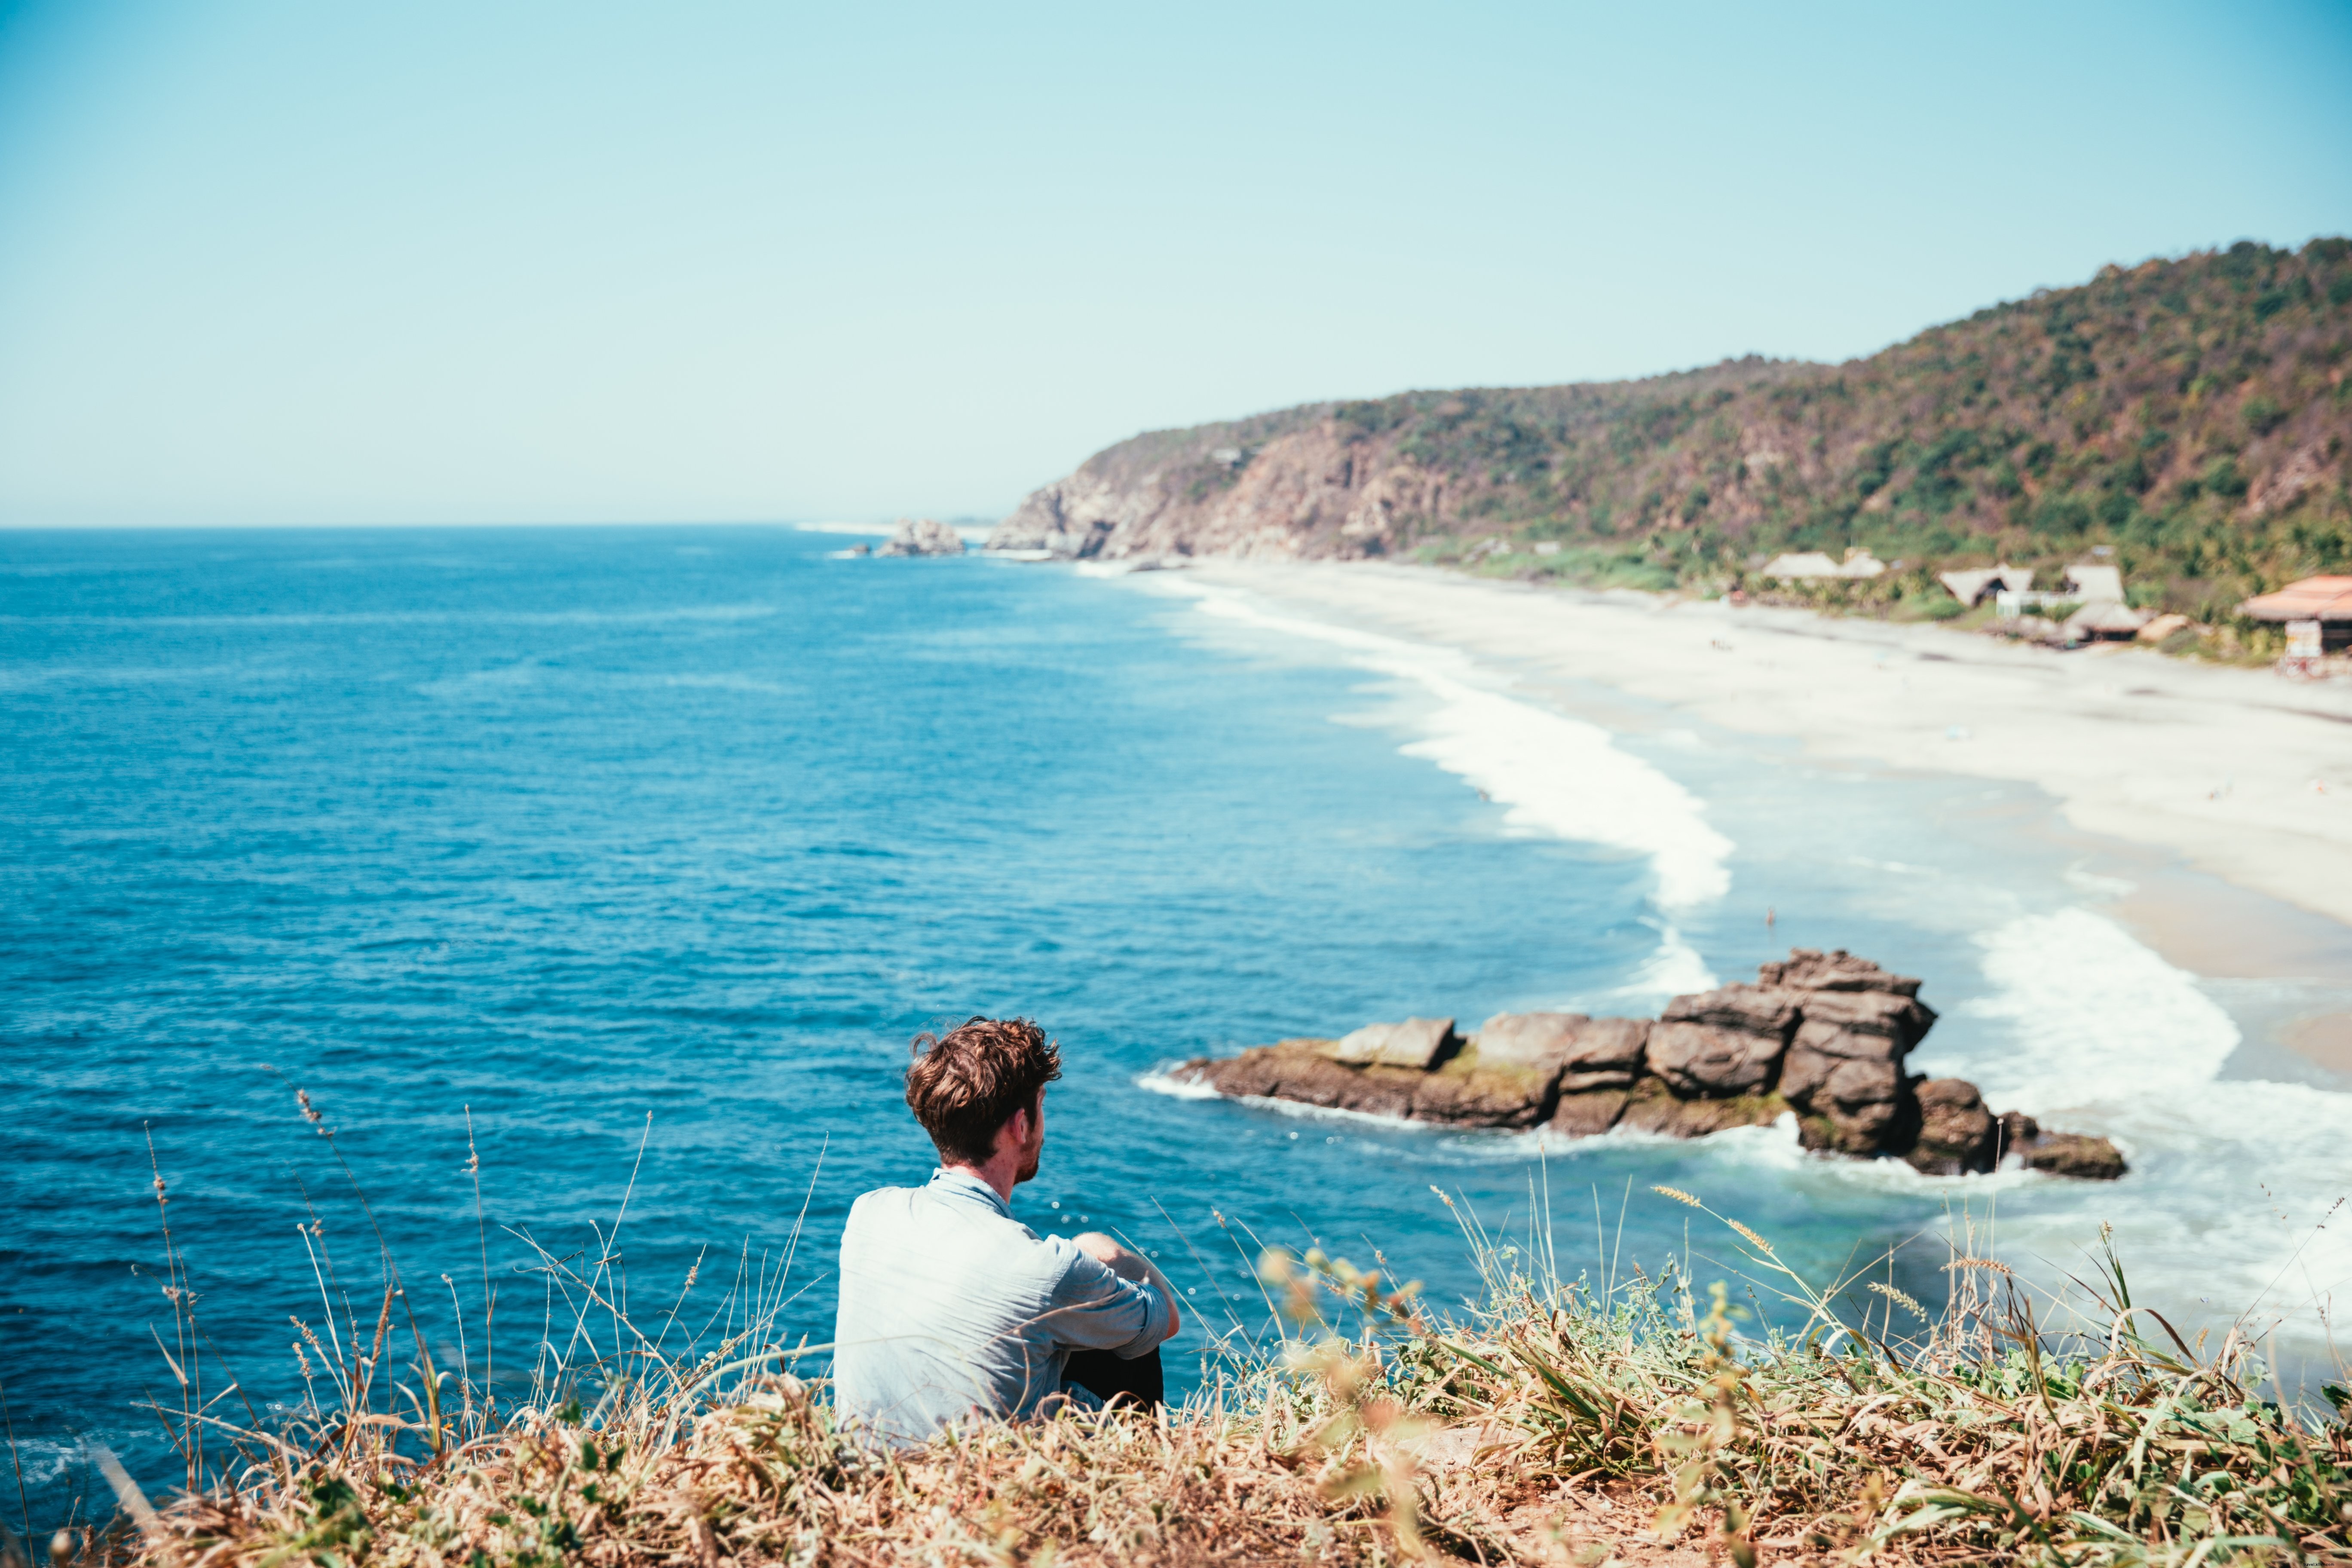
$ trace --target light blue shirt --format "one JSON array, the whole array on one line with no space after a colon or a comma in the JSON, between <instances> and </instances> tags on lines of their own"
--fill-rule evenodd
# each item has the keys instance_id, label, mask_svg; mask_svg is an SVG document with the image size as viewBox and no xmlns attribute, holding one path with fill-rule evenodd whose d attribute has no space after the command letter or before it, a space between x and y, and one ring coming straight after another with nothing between
<instances>
[{"instance_id":1,"label":"light blue shirt","mask_svg":"<svg viewBox=\"0 0 2352 1568\"><path fill-rule=\"evenodd\" d=\"M924 1189L882 1188L857 1198L842 1237L834 1371L835 1412L848 1424L893 1443L922 1441L949 1422L1026 1415L1062 1388L1065 1362L1074 1348L1108 1349L1129 1360L1158 1347L1171 1333L1172 1305L1148 1285L1126 1280L1061 1237L1042 1237L1013 1218L1006 1202L976 1176L941 1169Z\"/></svg>"}]
</instances>

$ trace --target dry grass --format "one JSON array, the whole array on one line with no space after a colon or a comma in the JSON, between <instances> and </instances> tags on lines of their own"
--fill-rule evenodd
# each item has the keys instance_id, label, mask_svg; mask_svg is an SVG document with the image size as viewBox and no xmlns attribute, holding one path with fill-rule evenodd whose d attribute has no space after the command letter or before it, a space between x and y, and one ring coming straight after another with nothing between
<instances>
[{"instance_id":1,"label":"dry grass","mask_svg":"<svg viewBox=\"0 0 2352 1568\"><path fill-rule=\"evenodd\" d=\"M1385 1563L1424 1559L1574 1564L1730 1562L2134 1564L2352 1562L2352 1443L2341 1416L2258 1399L2263 1371L2235 1333L2204 1354L2130 1296L2111 1252L2066 1317L1990 1260L1955 1255L1948 1299L1934 1315L1891 1286L1878 1287L1876 1331L1780 1264L1768 1238L1727 1218L1754 1274L1804 1316L1794 1330L1744 1335L1721 1284L1696 1290L1685 1268L1601 1288L1465 1226L1487 1278L1478 1310L1444 1322L1343 1260L1267 1251L1260 1273L1283 1335L1265 1355L1239 1348L1191 1403L1160 1417L1076 1415L964 1431L897 1454L864 1449L837 1430L824 1388L787 1370L826 1348L774 1343L780 1282L756 1271L737 1287L742 1306L691 1360L662 1352L669 1327L631 1323L605 1277L541 1254L583 1354L535 1368L530 1397L503 1409L458 1374L385 1364L394 1303L326 1337L307 1334L306 1368L333 1396L298 1429L238 1431L200 1411L182 1434L215 1433L212 1461L188 1493L154 1513L123 1486L128 1517L89 1547L92 1558L181 1568L606 1565Z\"/></svg>"}]
</instances>

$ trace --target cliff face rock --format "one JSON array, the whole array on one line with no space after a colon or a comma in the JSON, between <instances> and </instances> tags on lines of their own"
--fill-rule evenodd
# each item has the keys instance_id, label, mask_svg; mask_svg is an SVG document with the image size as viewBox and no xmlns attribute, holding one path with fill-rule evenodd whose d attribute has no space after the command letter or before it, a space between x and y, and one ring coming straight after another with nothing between
<instances>
[{"instance_id":1,"label":"cliff face rock","mask_svg":"<svg viewBox=\"0 0 2352 1568\"><path fill-rule=\"evenodd\" d=\"M1915 596L1948 603L1928 564L2007 560L2052 568L2103 542L2172 609L2205 620L2253 592L2302 576L2347 537L2341 492L2352 471L2352 409L2326 369L2352 354L2352 241L2326 237L2290 254L2243 242L2223 252L2105 269L2094 282L1993 307L1840 366L1743 359L1685 374L1610 384L1410 392L1362 402L1323 403L1119 442L1027 498L995 531L989 546L1075 558L1349 558L1418 552L1497 566L1489 552L1507 544L1509 571L1640 587L1733 584L1779 552L1865 546L1911 567L1838 592L1879 605ZM2227 537L2230 573L2212 570L2213 540Z\"/></svg>"},{"instance_id":2,"label":"cliff face rock","mask_svg":"<svg viewBox=\"0 0 2352 1568\"><path fill-rule=\"evenodd\" d=\"M1820 367L1750 359L1633 382L1526 389L1408 394L1377 402L1311 404L1237 420L1139 436L1095 454L1070 475L1031 493L989 536L989 551L1044 551L1060 558L1116 559L1187 555L1271 559L1357 559L1394 553L1427 533L1505 531L1529 516L1528 484L1574 458L1569 449L1586 443L1614 452L1635 429L1643 448L1722 398L1779 385Z\"/></svg>"},{"instance_id":3,"label":"cliff face rock","mask_svg":"<svg viewBox=\"0 0 2352 1568\"><path fill-rule=\"evenodd\" d=\"M958 556L966 552L965 542L950 526L931 519L902 519L892 536L875 552L880 556L898 557L932 556Z\"/></svg>"},{"instance_id":4,"label":"cliff face rock","mask_svg":"<svg viewBox=\"0 0 2352 1568\"><path fill-rule=\"evenodd\" d=\"M1369 442L1318 405L1247 421L1142 437L1097 455L1071 476L1032 493L990 536L991 550L1044 550L1071 559L1190 554L1286 559L1316 556L1350 557L1382 552L1402 514L1418 518L1438 514L1442 483L1394 452L1394 443Z\"/></svg>"},{"instance_id":5,"label":"cliff face rock","mask_svg":"<svg viewBox=\"0 0 2352 1568\"><path fill-rule=\"evenodd\" d=\"M1615 1129L1692 1138L1796 1114L1803 1147L1830 1154L1900 1157L1931 1175L1989 1172L2007 1157L2051 1173L2108 1180L2125 1173L2123 1157L2104 1137L2045 1131L2024 1112L1991 1113L1972 1084L1906 1075L1904 1061L1934 1024L1937 1014L1916 997L1920 984L1842 952L1795 951L1788 962L1762 965L1759 982L1673 998L1657 1022L1555 1013L1494 1016L1466 1042L1447 1018L1369 1026L1340 1039L1297 1038L1247 1050L1234 1058L1187 1061L1177 1073L1229 1097L1266 1099L1473 1128L1546 1128L1567 1136L1594 1136Z\"/></svg>"}]
</instances>

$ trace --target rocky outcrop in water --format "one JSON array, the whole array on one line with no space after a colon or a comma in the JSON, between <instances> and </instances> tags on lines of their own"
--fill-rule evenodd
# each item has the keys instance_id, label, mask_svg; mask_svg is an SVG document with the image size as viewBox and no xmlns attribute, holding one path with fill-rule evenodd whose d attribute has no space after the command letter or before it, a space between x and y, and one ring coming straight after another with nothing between
<instances>
[{"instance_id":1,"label":"rocky outcrop in water","mask_svg":"<svg viewBox=\"0 0 2352 1568\"><path fill-rule=\"evenodd\" d=\"M1673 998L1657 1021L1555 1013L1496 1015L1465 1040L1450 1017L1369 1026L1340 1039L1295 1038L1245 1051L1236 1058L1187 1061L1175 1074L1228 1097L1265 1099L1472 1128L1535 1129L1586 1137L1622 1129L1688 1138L1795 1115L1803 1147L1853 1157L1897 1157L1933 1175L1988 1172L2010 1158L2053 1174L2111 1180L2126 1170L2120 1152L2102 1136L2046 1131L2029 1114L1990 1112L1973 1084L1907 1075L1904 1063L1937 1016L1916 997L1920 984L1845 952L1801 950L1759 970L1758 982Z\"/></svg>"},{"instance_id":2,"label":"rocky outcrop in water","mask_svg":"<svg viewBox=\"0 0 2352 1568\"><path fill-rule=\"evenodd\" d=\"M878 556L894 557L963 555L966 551L965 540L949 525L931 519L901 520L895 532L876 552Z\"/></svg>"}]
</instances>

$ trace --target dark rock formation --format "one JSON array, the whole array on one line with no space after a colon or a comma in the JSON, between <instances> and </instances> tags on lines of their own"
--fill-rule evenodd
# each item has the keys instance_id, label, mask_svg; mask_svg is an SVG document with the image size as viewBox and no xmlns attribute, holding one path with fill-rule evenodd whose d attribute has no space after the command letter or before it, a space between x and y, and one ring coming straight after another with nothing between
<instances>
[{"instance_id":1,"label":"dark rock formation","mask_svg":"<svg viewBox=\"0 0 2352 1568\"><path fill-rule=\"evenodd\" d=\"M1245 1051L1233 1059L1186 1065L1202 1069L1193 1075L1220 1092L1232 1097L1279 1099L1318 1107L1398 1116L1409 1115L1423 1074L1407 1069L1348 1068L1331 1058L1337 1041L1318 1038L1293 1038Z\"/></svg>"},{"instance_id":2,"label":"dark rock formation","mask_svg":"<svg viewBox=\"0 0 2352 1568\"><path fill-rule=\"evenodd\" d=\"M1630 1100L1630 1090L1621 1088L1601 1088L1560 1094L1547 1125L1551 1130L1568 1136L1594 1136L1607 1131L1617 1122Z\"/></svg>"},{"instance_id":3,"label":"dark rock formation","mask_svg":"<svg viewBox=\"0 0 2352 1568\"><path fill-rule=\"evenodd\" d=\"M1929 1174L1958 1174L1990 1171L1994 1167L2000 1124L1984 1106L1979 1089L1963 1079L1945 1079L1915 1080L1916 1129L1910 1129L1910 1146L1903 1157L1916 1168Z\"/></svg>"},{"instance_id":4,"label":"dark rock formation","mask_svg":"<svg viewBox=\"0 0 2352 1568\"><path fill-rule=\"evenodd\" d=\"M881 556L891 557L961 555L967 551L963 539L950 526L930 519L901 520L895 532L876 552Z\"/></svg>"},{"instance_id":5,"label":"dark rock formation","mask_svg":"<svg viewBox=\"0 0 2352 1568\"><path fill-rule=\"evenodd\" d=\"M2124 1174L2127 1167L2121 1155L2109 1140L2095 1136L2042 1131L2034 1118L2021 1111L2008 1111L2000 1116L2002 1155L2015 1154L2029 1168L2054 1174L2088 1179L2115 1179Z\"/></svg>"},{"instance_id":6,"label":"dark rock formation","mask_svg":"<svg viewBox=\"0 0 2352 1568\"><path fill-rule=\"evenodd\" d=\"M2030 1168L2063 1175L2112 1180L2126 1169L2120 1154L2104 1137L2043 1131L2032 1118L2016 1110L1994 1117L1972 1084L1906 1075L1904 1062L1937 1018L1917 998L1918 980L1889 973L1844 952L1794 951L1788 961L1762 965L1759 982L1672 999L1658 1022L1553 1013L1494 1016L1465 1043L1448 1017L1367 1026L1339 1040L1297 1037L1227 1058L1188 1061L1177 1072L1230 1097L1260 1098L1465 1127L1549 1130L1574 1137L1618 1129L1685 1138L1772 1121L1793 1111L1806 1149L1855 1156L1894 1155L1933 1175L1986 1172L2012 1154Z\"/></svg>"},{"instance_id":7,"label":"dark rock formation","mask_svg":"<svg viewBox=\"0 0 2352 1568\"><path fill-rule=\"evenodd\" d=\"M1499 1014L1488 1018L1476 1036L1479 1061L1490 1067L1512 1065L1557 1075L1559 1090L1565 1095L1595 1089L1629 1087L1643 1069L1643 1047L1652 1025L1646 1020L1591 1018L1583 1015L1542 1013L1524 1015Z\"/></svg>"},{"instance_id":8,"label":"dark rock formation","mask_svg":"<svg viewBox=\"0 0 2352 1568\"><path fill-rule=\"evenodd\" d=\"M1514 1067L1488 1068L1458 1059L1423 1076L1411 1113L1414 1118L1466 1126L1527 1128L1537 1124L1549 1108L1541 1077L1534 1070Z\"/></svg>"},{"instance_id":9,"label":"dark rock formation","mask_svg":"<svg viewBox=\"0 0 2352 1568\"><path fill-rule=\"evenodd\" d=\"M1648 1070L1684 1097L1733 1097L1763 1091L1776 1081L1790 1033L1800 1018L1798 994L1746 984L1673 999L1649 1033L1644 1054Z\"/></svg>"},{"instance_id":10,"label":"dark rock formation","mask_svg":"<svg viewBox=\"0 0 2352 1568\"><path fill-rule=\"evenodd\" d=\"M1677 1095L1663 1079L1653 1078L1639 1081L1632 1091L1616 1125L1632 1131L1685 1138L1700 1137L1736 1127L1770 1124L1790 1108L1778 1094L1751 1092L1717 1098L1686 1098Z\"/></svg>"},{"instance_id":11,"label":"dark rock formation","mask_svg":"<svg viewBox=\"0 0 2352 1568\"><path fill-rule=\"evenodd\" d=\"M1825 953L1816 950L1794 949L1789 961L1760 964L1759 984L1767 987L1790 987L1811 991L1876 991L1906 997L1916 996L1922 982L1916 979L1891 974L1871 962L1837 949Z\"/></svg>"},{"instance_id":12,"label":"dark rock formation","mask_svg":"<svg viewBox=\"0 0 2352 1568\"><path fill-rule=\"evenodd\" d=\"M1398 1024L1375 1024L1358 1029L1335 1042L1328 1053L1334 1060L1349 1065L1402 1068L1423 1072L1432 1070L1457 1054L1462 1045L1452 1018L1432 1019L1413 1017Z\"/></svg>"},{"instance_id":13,"label":"dark rock formation","mask_svg":"<svg viewBox=\"0 0 2352 1568\"><path fill-rule=\"evenodd\" d=\"M1904 1059L1933 1024L1936 1015L1906 991L1864 988L1851 982L1874 977L1916 988L1918 982L1889 975L1854 961L1834 973L1838 988L1805 992L1801 1022L1784 1063L1780 1089L1801 1112L1805 1146L1854 1153L1869 1153L1884 1147L1906 1095Z\"/></svg>"},{"instance_id":14,"label":"dark rock formation","mask_svg":"<svg viewBox=\"0 0 2352 1568\"><path fill-rule=\"evenodd\" d=\"M1535 1126L1551 1108L1549 1089L1541 1070L1510 1064L1486 1068L1474 1056L1455 1055L1433 1068L1349 1063L1335 1056L1346 1042L1315 1038L1295 1038L1248 1050L1233 1058L1185 1064L1193 1076L1228 1096L1279 1099L1318 1107L1476 1127L1526 1128Z\"/></svg>"}]
</instances>

